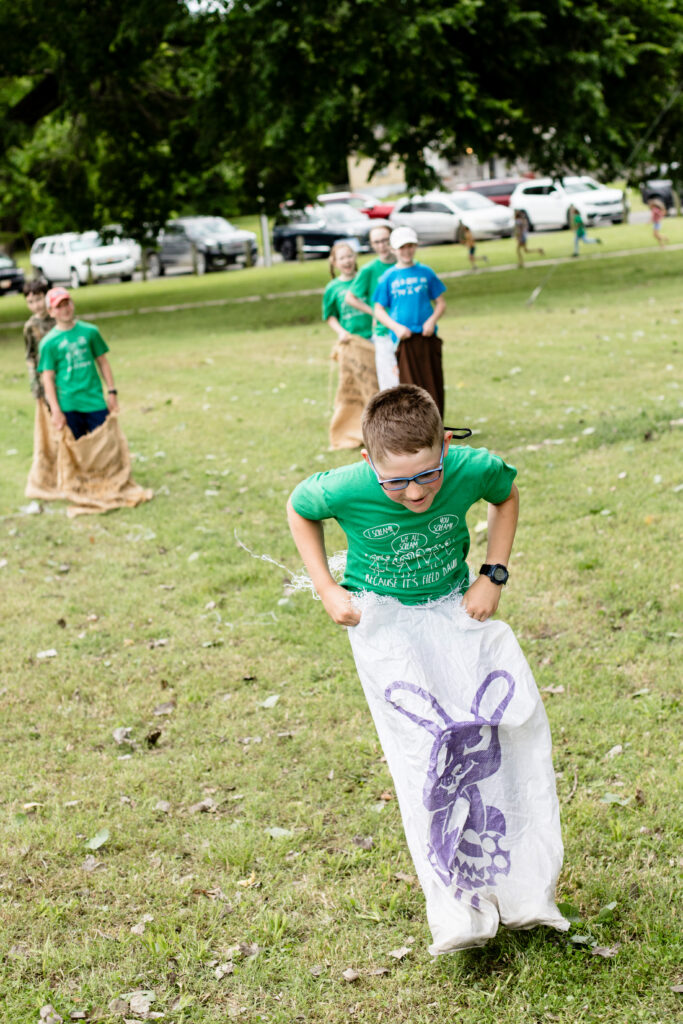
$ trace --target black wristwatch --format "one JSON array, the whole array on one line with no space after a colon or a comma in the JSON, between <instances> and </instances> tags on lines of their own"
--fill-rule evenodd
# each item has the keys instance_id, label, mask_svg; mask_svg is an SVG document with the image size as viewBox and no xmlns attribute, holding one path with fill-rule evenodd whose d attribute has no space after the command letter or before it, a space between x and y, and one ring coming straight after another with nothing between
<instances>
[{"instance_id":1,"label":"black wristwatch","mask_svg":"<svg viewBox=\"0 0 683 1024\"><path fill-rule=\"evenodd\" d=\"M117 389L113 388L108 390L108 394L111 394L118 395L118 393Z\"/></svg>"},{"instance_id":2,"label":"black wristwatch","mask_svg":"<svg viewBox=\"0 0 683 1024\"><path fill-rule=\"evenodd\" d=\"M480 568L479 573L488 577L494 583L501 586L507 583L509 576L507 568L501 564L494 564L492 565L484 563Z\"/></svg>"}]
</instances>

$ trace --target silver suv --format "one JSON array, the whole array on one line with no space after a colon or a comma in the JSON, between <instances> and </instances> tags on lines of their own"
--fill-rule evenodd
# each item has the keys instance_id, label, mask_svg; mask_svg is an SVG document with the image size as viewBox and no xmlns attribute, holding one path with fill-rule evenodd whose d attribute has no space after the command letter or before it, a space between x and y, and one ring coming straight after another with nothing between
<instances>
[{"instance_id":1,"label":"silver suv","mask_svg":"<svg viewBox=\"0 0 683 1024\"><path fill-rule=\"evenodd\" d=\"M35 240L30 251L30 262L34 273L41 276L50 284L59 281L68 281L72 288L116 276L122 281L131 281L136 262L126 246L119 243L106 244L97 231L89 231L81 234L71 233L40 237Z\"/></svg>"}]
</instances>

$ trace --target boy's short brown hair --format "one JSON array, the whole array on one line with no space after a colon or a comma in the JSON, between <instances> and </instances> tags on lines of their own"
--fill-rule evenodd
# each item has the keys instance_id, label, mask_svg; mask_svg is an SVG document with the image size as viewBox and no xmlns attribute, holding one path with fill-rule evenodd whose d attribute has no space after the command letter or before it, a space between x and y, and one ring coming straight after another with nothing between
<instances>
[{"instance_id":1,"label":"boy's short brown hair","mask_svg":"<svg viewBox=\"0 0 683 1024\"><path fill-rule=\"evenodd\" d=\"M33 294L41 294L46 295L48 290L48 285L46 281L40 278L35 278L25 282L23 289L24 297Z\"/></svg>"},{"instance_id":2,"label":"boy's short brown hair","mask_svg":"<svg viewBox=\"0 0 683 1024\"><path fill-rule=\"evenodd\" d=\"M362 431L365 445L373 459L380 458L386 452L394 454L412 454L435 445L442 437L444 428L437 405L427 391L420 387L410 384L403 384L378 392L368 403L362 416Z\"/></svg>"}]
</instances>

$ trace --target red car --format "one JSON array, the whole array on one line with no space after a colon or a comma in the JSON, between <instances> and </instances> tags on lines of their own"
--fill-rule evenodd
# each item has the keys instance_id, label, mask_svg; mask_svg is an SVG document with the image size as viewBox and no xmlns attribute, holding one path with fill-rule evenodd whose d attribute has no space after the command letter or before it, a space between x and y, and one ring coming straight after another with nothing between
<instances>
[{"instance_id":1,"label":"red car","mask_svg":"<svg viewBox=\"0 0 683 1024\"><path fill-rule=\"evenodd\" d=\"M395 203L382 202L367 194L345 191L319 195L316 200L322 205L343 203L373 219L387 219L393 210Z\"/></svg>"},{"instance_id":2,"label":"red car","mask_svg":"<svg viewBox=\"0 0 683 1024\"><path fill-rule=\"evenodd\" d=\"M510 206L510 197L516 186L533 177L533 174L528 174L521 177L495 178L469 182L459 185L457 189L468 190L473 190L485 196L496 204Z\"/></svg>"}]
</instances>

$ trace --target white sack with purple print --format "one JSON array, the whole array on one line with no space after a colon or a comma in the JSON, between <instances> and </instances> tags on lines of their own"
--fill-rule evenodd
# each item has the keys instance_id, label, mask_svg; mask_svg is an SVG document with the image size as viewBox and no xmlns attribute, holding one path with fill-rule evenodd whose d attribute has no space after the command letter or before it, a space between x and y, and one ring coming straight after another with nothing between
<instances>
[{"instance_id":1,"label":"white sack with purple print","mask_svg":"<svg viewBox=\"0 0 683 1024\"><path fill-rule=\"evenodd\" d=\"M547 717L530 668L509 626L495 619L481 623L468 617L458 596L415 607L367 593L353 596L362 613L360 624L348 630L355 661L395 786L409 848L426 898L427 917L434 941L429 950L434 955L483 944L495 935L500 923L517 930L546 925L563 931L570 927L555 905L555 886L562 862L563 850Z\"/></svg>"}]
</instances>

